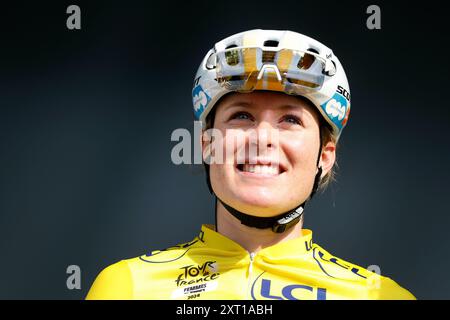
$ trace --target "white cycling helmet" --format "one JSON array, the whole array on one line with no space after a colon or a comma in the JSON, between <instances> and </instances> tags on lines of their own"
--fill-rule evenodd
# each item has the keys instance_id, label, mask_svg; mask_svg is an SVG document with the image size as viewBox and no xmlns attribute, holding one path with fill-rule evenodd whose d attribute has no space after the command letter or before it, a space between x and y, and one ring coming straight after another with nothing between
<instances>
[{"instance_id":1,"label":"white cycling helmet","mask_svg":"<svg viewBox=\"0 0 450 320\"><path fill-rule=\"evenodd\" d=\"M216 43L214 47L208 51L197 71L192 92L195 118L201 121L204 127L206 117L220 98L230 92L250 92L254 90L266 90L283 92L287 94L304 96L316 106L320 113L333 129L333 134L337 141L347 122L350 110L350 91L346 75L342 66L338 59L329 48L317 41L307 36L291 31L269 30L256 29L235 34Z\"/></svg>"}]
</instances>

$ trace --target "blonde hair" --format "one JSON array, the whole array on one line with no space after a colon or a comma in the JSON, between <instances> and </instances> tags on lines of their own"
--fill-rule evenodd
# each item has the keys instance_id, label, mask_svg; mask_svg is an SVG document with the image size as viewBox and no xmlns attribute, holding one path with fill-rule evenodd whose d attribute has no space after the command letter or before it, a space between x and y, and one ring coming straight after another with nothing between
<instances>
[{"instance_id":1,"label":"blonde hair","mask_svg":"<svg viewBox=\"0 0 450 320\"><path fill-rule=\"evenodd\" d=\"M320 122L320 132L322 144L322 147L326 145L330 141L334 143L336 147L337 152L337 144L336 137L333 133L331 126L324 120L322 116L320 116L321 121ZM320 181L318 187L318 191L324 192L329 185L336 180L336 170L338 167L337 159L330 170Z\"/></svg>"}]
</instances>

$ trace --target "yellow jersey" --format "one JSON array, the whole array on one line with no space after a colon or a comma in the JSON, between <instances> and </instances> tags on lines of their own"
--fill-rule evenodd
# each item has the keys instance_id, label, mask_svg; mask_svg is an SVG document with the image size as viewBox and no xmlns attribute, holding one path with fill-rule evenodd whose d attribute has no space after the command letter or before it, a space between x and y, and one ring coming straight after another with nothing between
<instances>
[{"instance_id":1,"label":"yellow jersey","mask_svg":"<svg viewBox=\"0 0 450 320\"><path fill-rule=\"evenodd\" d=\"M416 299L413 295L391 279L335 257L313 242L311 230L303 229L301 237L285 241L263 249L254 254L247 251L235 242L215 231L213 225L203 225L198 236L189 242L163 250L156 251L134 258L120 261L107 267L98 275L85 299L157 299L161 300L172 299L258 300L262 299L291 300L315 299L320 300L343 299Z\"/></svg>"}]
</instances>

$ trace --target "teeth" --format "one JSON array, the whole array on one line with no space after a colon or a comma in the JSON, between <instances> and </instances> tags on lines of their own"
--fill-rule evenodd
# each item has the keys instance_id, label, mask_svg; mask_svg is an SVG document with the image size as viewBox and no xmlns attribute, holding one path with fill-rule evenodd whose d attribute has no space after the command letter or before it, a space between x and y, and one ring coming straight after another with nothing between
<instances>
[{"instance_id":1,"label":"teeth","mask_svg":"<svg viewBox=\"0 0 450 320\"><path fill-rule=\"evenodd\" d=\"M259 174L263 174L276 175L280 173L279 171L279 167L278 166L266 165L258 165L248 164L244 164L243 167L243 171L246 172L254 173Z\"/></svg>"}]
</instances>

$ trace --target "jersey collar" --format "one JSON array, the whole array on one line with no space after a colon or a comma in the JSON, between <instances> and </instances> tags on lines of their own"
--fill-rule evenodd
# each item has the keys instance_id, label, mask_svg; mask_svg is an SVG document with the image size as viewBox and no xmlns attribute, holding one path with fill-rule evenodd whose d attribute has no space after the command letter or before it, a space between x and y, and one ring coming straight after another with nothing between
<instances>
[{"instance_id":1,"label":"jersey collar","mask_svg":"<svg viewBox=\"0 0 450 320\"><path fill-rule=\"evenodd\" d=\"M311 250L312 244L312 231L308 229L302 229L302 236L297 238L281 242L275 245L261 249L256 255L263 255L273 257L285 257L302 255ZM227 251L234 251L248 253L244 248L237 243L223 235L215 231L214 225L205 224L201 226L201 231L198 238L208 246Z\"/></svg>"}]
</instances>

